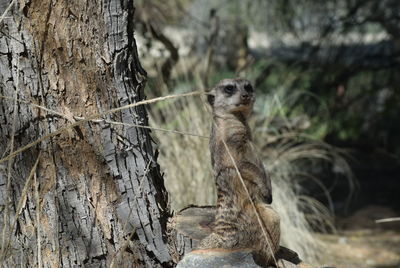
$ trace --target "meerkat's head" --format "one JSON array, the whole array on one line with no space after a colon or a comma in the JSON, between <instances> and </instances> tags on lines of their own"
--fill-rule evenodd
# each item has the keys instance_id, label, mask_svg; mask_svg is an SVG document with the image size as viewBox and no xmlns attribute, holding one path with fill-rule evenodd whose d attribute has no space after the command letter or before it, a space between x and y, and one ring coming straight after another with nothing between
<instances>
[{"instance_id":1,"label":"meerkat's head","mask_svg":"<svg viewBox=\"0 0 400 268\"><path fill-rule=\"evenodd\" d=\"M250 82L245 79L237 78L235 79L225 79L221 81L213 88L209 91L208 100L209 104L212 106L214 114L222 115L227 114L236 114L240 113L246 117L252 112L253 106L255 100L255 96L253 88Z\"/></svg>"}]
</instances>

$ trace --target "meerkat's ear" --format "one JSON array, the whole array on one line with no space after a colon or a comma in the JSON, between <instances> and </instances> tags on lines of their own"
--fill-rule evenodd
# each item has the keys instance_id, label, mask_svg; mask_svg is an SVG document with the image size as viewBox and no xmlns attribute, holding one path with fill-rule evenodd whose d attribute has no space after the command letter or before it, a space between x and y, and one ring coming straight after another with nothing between
<instances>
[{"instance_id":1,"label":"meerkat's ear","mask_svg":"<svg viewBox=\"0 0 400 268\"><path fill-rule=\"evenodd\" d=\"M212 90L208 90L207 93L207 99L208 103L212 106L214 105L215 95L215 89L210 89Z\"/></svg>"}]
</instances>

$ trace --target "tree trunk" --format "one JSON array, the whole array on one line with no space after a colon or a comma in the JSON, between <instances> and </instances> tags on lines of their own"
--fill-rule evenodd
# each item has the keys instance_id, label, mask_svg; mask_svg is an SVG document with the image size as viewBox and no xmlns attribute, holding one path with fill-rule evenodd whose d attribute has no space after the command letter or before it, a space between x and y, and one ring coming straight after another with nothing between
<instances>
[{"instance_id":1,"label":"tree trunk","mask_svg":"<svg viewBox=\"0 0 400 268\"><path fill-rule=\"evenodd\" d=\"M108 123L114 121L130 124L147 125L147 116L144 107L138 106L108 115L102 120L87 122L45 140L4 162L4 158L17 149L74 122L77 116L85 117L142 100L146 74L138 61L136 44L134 39L133 0L20 0L16 6L11 8L0 26L0 95L23 100L55 110L58 114L44 110L30 104L19 102L14 106L14 99L0 98L0 159L0 207L2 231L0 256L6 267L20 266L25 267L104 267L114 266L167 267L172 265L166 237L166 222L169 215L166 193L148 130ZM0 0L1 14L8 5L6 0Z\"/></svg>"}]
</instances>

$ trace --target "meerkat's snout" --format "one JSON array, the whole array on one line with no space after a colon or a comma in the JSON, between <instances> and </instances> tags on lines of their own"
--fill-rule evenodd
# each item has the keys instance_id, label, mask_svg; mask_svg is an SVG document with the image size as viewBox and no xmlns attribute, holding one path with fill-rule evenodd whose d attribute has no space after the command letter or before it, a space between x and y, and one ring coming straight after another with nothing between
<instances>
[{"instance_id":1,"label":"meerkat's snout","mask_svg":"<svg viewBox=\"0 0 400 268\"><path fill-rule=\"evenodd\" d=\"M249 104L251 99L250 98L249 94L246 92L242 92L240 97L243 104Z\"/></svg>"}]
</instances>

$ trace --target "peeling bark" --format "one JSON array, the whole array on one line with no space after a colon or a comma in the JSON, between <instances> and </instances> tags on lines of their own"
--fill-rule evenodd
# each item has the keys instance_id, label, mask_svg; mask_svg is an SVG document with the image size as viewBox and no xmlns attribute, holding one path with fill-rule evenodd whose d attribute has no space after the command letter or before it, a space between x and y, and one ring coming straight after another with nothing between
<instances>
[{"instance_id":1,"label":"peeling bark","mask_svg":"<svg viewBox=\"0 0 400 268\"><path fill-rule=\"evenodd\" d=\"M0 164L0 206L9 205L12 223L26 181L40 152L40 159L36 173L39 186L39 208L37 205L33 182L28 188L27 197L15 229L11 230L5 225L13 242L4 262L9 267L20 265L27 267L38 266L38 253L44 267L108 267L112 265L120 266L167 267L172 265L166 237L166 222L169 215L166 193L148 130L109 124L103 121L99 123L91 122L46 140L39 145L20 154L13 159L11 167L11 198L7 199L6 189L7 175L7 164ZM17 111L13 111L13 100L0 98L0 158L10 153L9 142L12 135L12 124L13 112L17 113L14 150L29 143L74 121L74 116L87 116L144 99L145 73L138 61L134 37L133 0L80 0L71 2L66 0L20 0L18 6L13 8L2 24L0 38L0 95L13 97L18 87L18 98L56 110L70 120L23 103L18 104ZM144 107L135 107L108 116L104 119L132 124L147 125L147 115ZM0 7L7 6L7 1L0 0ZM40 211L38 223L36 211Z\"/></svg>"}]
</instances>

